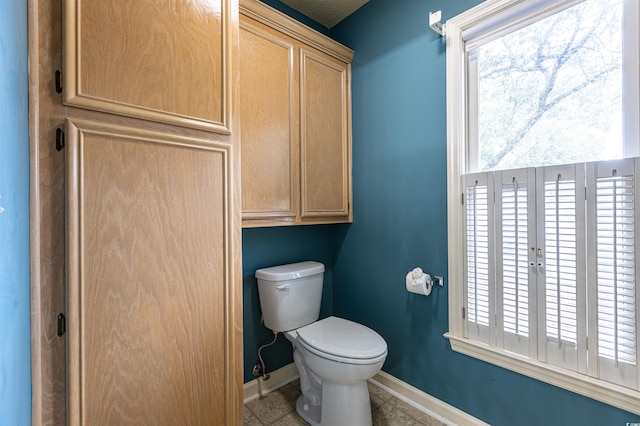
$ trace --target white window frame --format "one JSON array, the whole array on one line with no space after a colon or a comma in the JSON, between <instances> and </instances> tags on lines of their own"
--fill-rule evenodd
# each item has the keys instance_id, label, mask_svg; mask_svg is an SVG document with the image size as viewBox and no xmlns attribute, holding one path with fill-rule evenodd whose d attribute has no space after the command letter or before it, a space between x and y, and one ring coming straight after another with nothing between
<instances>
[{"instance_id":1,"label":"white window frame","mask_svg":"<svg viewBox=\"0 0 640 426\"><path fill-rule=\"evenodd\" d=\"M585 396L640 415L640 392L575 372L561 368L465 337L465 321L463 317L464 299L464 272L463 268L465 231L463 226L464 206L461 201L461 195L464 191L461 176L473 171L468 169L470 156L474 155L467 147L468 128L467 123L467 78L465 45L462 33L469 30L490 19L494 19L509 8L526 6L524 0L489 0L446 22L447 128L448 253L449 293L449 331L444 336L449 340L453 350ZM635 87L638 85L638 65L635 60L631 67L632 80L625 83ZM627 136L632 135L637 139L639 130L635 127L626 130Z\"/></svg>"}]
</instances>

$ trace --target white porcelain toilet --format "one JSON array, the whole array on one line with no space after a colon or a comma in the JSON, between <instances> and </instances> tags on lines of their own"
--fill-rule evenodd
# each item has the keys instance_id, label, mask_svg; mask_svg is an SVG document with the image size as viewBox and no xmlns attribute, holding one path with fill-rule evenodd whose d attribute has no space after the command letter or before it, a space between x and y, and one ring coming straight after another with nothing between
<instances>
[{"instance_id":1,"label":"white porcelain toilet","mask_svg":"<svg viewBox=\"0 0 640 426\"><path fill-rule=\"evenodd\" d=\"M367 426L372 424L370 400L366 381L379 372L387 356L387 344L381 336L366 326L344 319L332 316L318 321L322 294L324 267L322 263L308 261L256 270L260 300L265 326L275 333L283 332L293 346L293 358L299 373L302 395L298 398L296 406L298 414L313 426Z\"/></svg>"}]
</instances>

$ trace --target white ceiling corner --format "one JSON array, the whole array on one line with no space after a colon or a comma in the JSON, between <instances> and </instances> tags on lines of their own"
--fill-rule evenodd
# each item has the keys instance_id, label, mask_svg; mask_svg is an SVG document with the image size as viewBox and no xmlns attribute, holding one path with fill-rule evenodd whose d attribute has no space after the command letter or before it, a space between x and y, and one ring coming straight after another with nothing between
<instances>
[{"instance_id":1,"label":"white ceiling corner","mask_svg":"<svg viewBox=\"0 0 640 426\"><path fill-rule=\"evenodd\" d=\"M280 0L280 1L308 17L328 28L332 28L334 26L368 2L370 0Z\"/></svg>"}]
</instances>

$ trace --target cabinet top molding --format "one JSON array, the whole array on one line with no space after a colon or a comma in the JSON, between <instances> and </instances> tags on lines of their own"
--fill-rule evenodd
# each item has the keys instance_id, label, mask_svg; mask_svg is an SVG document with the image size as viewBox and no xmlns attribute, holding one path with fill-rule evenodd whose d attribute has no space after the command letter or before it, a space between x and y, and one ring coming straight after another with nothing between
<instances>
[{"instance_id":1,"label":"cabinet top molding","mask_svg":"<svg viewBox=\"0 0 640 426\"><path fill-rule=\"evenodd\" d=\"M353 50L318 32L290 17L265 4L258 0L240 0L240 13L255 20L273 28L297 40L313 47L335 58L347 63L351 62L354 52Z\"/></svg>"}]
</instances>

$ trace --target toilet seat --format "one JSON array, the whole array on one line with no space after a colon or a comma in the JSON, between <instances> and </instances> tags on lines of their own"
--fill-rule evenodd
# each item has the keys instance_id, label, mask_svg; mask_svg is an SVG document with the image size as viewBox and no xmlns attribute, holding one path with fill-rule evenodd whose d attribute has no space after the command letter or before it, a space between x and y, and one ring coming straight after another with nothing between
<instances>
[{"instance_id":1,"label":"toilet seat","mask_svg":"<svg viewBox=\"0 0 640 426\"><path fill-rule=\"evenodd\" d=\"M297 342L313 353L324 358L340 362L354 364L369 364L378 362L387 357L387 345L385 341L378 333L363 325L345 319L334 317L329 317L300 328L296 330Z\"/></svg>"}]
</instances>

